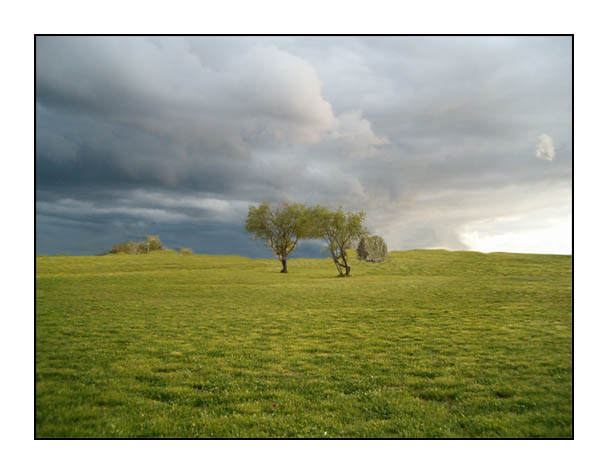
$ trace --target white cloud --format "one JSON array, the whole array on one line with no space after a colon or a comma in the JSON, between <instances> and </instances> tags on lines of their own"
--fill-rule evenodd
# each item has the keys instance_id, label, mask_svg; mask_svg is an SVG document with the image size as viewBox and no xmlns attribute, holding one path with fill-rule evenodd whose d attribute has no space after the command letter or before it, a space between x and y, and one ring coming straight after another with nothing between
<instances>
[{"instance_id":1,"label":"white cloud","mask_svg":"<svg viewBox=\"0 0 608 474\"><path fill-rule=\"evenodd\" d=\"M359 109L355 111L346 112L338 116L339 125L333 136L337 139L343 142L351 156L360 157L366 157L374 155L377 151L377 146L388 144L390 141L385 137L378 137L373 131L370 121L362 117L362 113Z\"/></svg>"},{"instance_id":2,"label":"white cloud","mask_svg":"<svg viewBox=\"0 0 608 474\"><path fill-rule=\"evenodd\" d=\"M536 148L536 157L543 160L553 161L555 157L555 151L553 141L549 135L543 134L539 136L539 141Z\"/></svg>"},{"instance_id":3,"label":"white cloud","mask_svg":"<svg viewBox=\"0 0 608 474\"><path fill-rule=\"evenodd\" d=\"M461 241L471 250L485 252L545 253L556 254L572 254L572 225L570 209L558 207L549 207L523 215L473 222L462 227L459 236Z\"/></svg>"}]
</instances>

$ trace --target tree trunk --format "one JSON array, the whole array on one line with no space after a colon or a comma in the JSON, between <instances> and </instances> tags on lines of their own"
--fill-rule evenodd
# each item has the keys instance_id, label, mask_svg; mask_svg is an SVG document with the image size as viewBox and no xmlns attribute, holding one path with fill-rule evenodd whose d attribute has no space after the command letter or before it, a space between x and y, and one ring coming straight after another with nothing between
<instances>
[{"instance_id":1,"label":"tree trunk","mask_svg":"<svg viewBox=\"0 0 608 474\"><path fill-rule=\"evenodd\" d=\"M282 268L281 273L287 273L287 260L285 258L281 258Z\"/></svg>"},{"instance_id":2,"label":"tree trunk","mask_svg":"<svg viewBox=\"0 0 608 474\"><path fill-rule=\"evenodd\" d=\"M342 266L345 268L345 276L350 276L350 272L351 268L348 264L346 259L345 252L343 249L341 253L341 258L343 262Z\"/></svg>"},{"instance_id":3,"label":"tree trunk","mask_svg":"<svg viewBox=\"0 0 608 474\"><path fill-rule=\"evenodd\" d=\"M331 257L332 255L332 260L333 260L339 273L339 275L337 276L341 277L343 276L342 267L340 263L337 255L336 255L332 252Z\"/></svg>"}]
</instances>

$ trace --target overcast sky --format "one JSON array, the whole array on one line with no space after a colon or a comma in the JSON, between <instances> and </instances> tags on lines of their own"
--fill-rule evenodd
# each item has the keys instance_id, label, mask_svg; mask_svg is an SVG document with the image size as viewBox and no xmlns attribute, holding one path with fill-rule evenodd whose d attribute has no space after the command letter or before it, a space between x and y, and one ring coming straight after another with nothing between
<instances>
[{"instance_id":1,"label":"overcast sky","mask_svg":"<svg viewBox=\"0 0 608 474\"><path fill-rule=\"evenodd\" d=\"M572 48L570 37L38 37L36 41L36 250L38 254L94 254L109 250L113 243L157 233L168 247L189 246L197 252L271 257L269 249L249 238L242 226L250 203L298 201L366 211L369 230L385 237L390 250L443 247L451 249L570 254L572 207ZM320 246L310 242L296 251L293 256L321 256Z\"/></svg>"}]
</instances>

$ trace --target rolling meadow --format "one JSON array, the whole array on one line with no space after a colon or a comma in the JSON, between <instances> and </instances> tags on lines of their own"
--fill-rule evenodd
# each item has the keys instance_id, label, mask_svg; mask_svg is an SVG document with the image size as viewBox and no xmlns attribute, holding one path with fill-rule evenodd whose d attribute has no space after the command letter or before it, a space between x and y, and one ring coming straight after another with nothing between
<instances>
[{"instance_id":1,"label":"rolling meadow","mask_svg":"<svg viewBox=\"0 0 608 474\"><path fill-rule=\"evenodd\" d=\"M330 259L290 259L286 275L277 260L232 256L184 255L165 250L144 255L64 256L36 257L35 366L36 437L271 438L467 438L572 437L572 256L415 250L390 253L384 263L364 263L351 256L352 278L336 278L336 269Z\"/></svg>"}]
</instances>

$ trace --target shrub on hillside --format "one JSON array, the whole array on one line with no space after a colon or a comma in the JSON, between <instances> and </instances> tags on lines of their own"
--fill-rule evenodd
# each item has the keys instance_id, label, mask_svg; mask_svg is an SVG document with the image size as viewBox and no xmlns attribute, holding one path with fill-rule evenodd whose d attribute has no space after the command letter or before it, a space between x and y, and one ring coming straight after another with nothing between
<instances>
[{"instance_id":1,"label":"shrub on hillside","mask_svg":"<svg viewBox=\"0 0 608 474\"><path fill-rule=\"evenodd\" d=\"M117 253L134 254L139 253L139 244L135 242L131 241L126 241L128 242L114 244L110 253Z\"/></svg>"},{"instance_id":2,"label":"shrub on hillside","mask_svg":"<svg viewBox=\"0 0 608 474\"><path fill-rule=\"evenodd\" d=\"M387 255L387 245L382 237L377 235L369 237L362 236L357 247L357 256L359 260L370 262L380 262L384 261Z\"/></svg>"},{"instance_id":3,"label":"shrub on hillside","mask_svg":"<svg viewBox=\"0 0 608 474\"><path fill-rule=\"evenodd\" d=\"M193 250L190 248L181 248L181 247L178 249L180 254L185 255L191 255L193 254Z\"/></svg>"},{"instance_id":4,"label":"shrub on hillside","mask_svg":"<svg viewBox=\"0 0 608 474\"><path fill-rule=\"evenodd\" d=\"M146 244L149 244L149 250L151 251L162 250L165 248L164 247L160 241L160 239L158 235L146 235Z\"/></svg>"},{"instance_id":5,"label":"shrub on hillside","mask_svg":"<svg viewBox=\"0 0 608 474\"><path fill-rule=\"evenodd\" d=\"M130 241L122 243L117 243L112 246L110 253L139 254L144 254L153 251L164 250L164 247L160 241L159 236L147 235L145 241L136 242Z\"/></svg>"}]
</instances>

